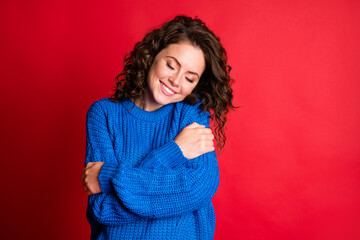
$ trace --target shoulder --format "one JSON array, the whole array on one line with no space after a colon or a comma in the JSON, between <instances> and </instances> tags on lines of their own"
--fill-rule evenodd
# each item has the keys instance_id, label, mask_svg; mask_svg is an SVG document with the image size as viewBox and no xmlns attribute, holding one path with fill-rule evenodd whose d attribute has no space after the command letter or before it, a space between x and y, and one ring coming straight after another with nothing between
<instances>
[{"instance_id":1,"label":"shoulder","mask_svg":"<svg viewBox=\"0 0 360 240\"><path fill-rule=\"evenodd\" d=\"M99 99L90 104L90 106L88 110L87 115L94 115L92 114L101 115L107 115L108 112L110 112L111 108L115 106L116 102L113 102L111 98L102 98L100 99Z\"/></svg>"},{"instance_id":2,"label":"shoulder","mask_svg":"<svg viewBox=\"0 0 360 240\"><path fill-rule=\"evenodd\" d=\"M199 98L197 102L194 106L184 101L177 103L177 108L178 106L181 110L181 117L182 119L190 124L194 122L196 122L200 124L208 126L209 124L210 117L210 113L209 111L205 111L201 109L201 105L202 103L200 99Z\"/></svg>"},{"instance_id":3,"label":"shoulder","mask_svg":"<svg viewBox=\"0 0 360 240\"><path fill-rule=\"evenodd\" d=\"M106 98L102 98L95 101L90 105L90 108L93 107L101 108L111 110L109 109L114 108L120 105L121 105L121 103L109 97L104 97Z\"/></svg>"},{"instance_id":4,"label":"shoulder","mask_svg":"<svg viewBox=\"0 0 360 240\"><path fill-rule=\"evenodd\" d=\"M116 102L112 102L114 101L110 98L108 97L104 98L102 98L95 101L90 105L90 109L92 107L100 107L105 108L103 107L108 107L109 105L116 104Z\"/></svg>"}]
</instances>

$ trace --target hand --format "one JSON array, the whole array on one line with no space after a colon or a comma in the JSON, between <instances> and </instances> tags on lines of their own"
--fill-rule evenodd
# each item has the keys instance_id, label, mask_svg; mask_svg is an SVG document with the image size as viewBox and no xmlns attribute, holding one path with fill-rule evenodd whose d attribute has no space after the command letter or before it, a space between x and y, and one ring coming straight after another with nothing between
<instances>
[{"instance_id":1,"label":"hand","mask_svg":"<svg viewBox=\"0 0 360 240\"><path fill-rule=\"evenodd\" d=\"M99 179L98 179L101 167L103 166L104 162L89 162L86 166L83 171L84 171L82 175L81 176L84 191L89 195L99 193L101 192Z\"/></svg>"},{"instance_id":2,"label":"hand","mask_svg":"<svg viewBox=\"0 0 360 240\"><path fill-rule=\"evenodd\" d=\"M210 128L207 128L203 125L199 124L195 122L185 127L179 134L178 134L174 140L179 146L183 153L185 157L189 159L193 159L205 153L210 152L215 150L213 142L214 137Z\"/></svg>"}]
</instances>

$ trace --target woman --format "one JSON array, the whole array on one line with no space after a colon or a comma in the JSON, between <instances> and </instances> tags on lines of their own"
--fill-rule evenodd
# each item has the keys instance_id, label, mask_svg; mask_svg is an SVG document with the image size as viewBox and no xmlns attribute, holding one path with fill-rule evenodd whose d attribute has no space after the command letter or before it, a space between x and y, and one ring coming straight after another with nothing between
<instances>
[{"instance_id":1,"label":"woman","mask_svg":"<svg viewBox=\"0 0 360 240\"><path fill-rule=\"evenodd\" d=\"M91 239L213 239L215 227L215 214L211 199L217 190L219 182L219 171L213 143L214 136L209 126L210 119L214 121L216 141L221 150L225 142L224 126L228 109L232 107L232 91L230 85L230 68L227 64L226 53L217 36L212 33L200 19L178 16L171 21L164 23L162 27L147 34L142 41L136 44L134 50L125 58L123 71L117 76L115 92L111 97L98 100L91 105L87 114L87 137L85 170L82 176L84 189L89 196L87 218L91 226Z\"/></svg>"}]
</instances>

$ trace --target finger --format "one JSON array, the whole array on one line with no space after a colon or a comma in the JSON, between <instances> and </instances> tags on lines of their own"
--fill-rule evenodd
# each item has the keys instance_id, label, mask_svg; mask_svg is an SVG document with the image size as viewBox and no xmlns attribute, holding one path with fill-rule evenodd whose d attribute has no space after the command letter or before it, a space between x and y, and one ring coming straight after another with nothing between
<instances>
[{"instance_id":1,"label":"finger","mask_svg":"<svg viewBox=\"0 0 360 240\"><path fill-rule=\"evenodd\" d=\"M214 146L210 145L209 145L207 146L206 146L204 150L205 152L206 153L211 152L215 150Z\"/></svg>"},{"instance_id":2,"label":"finger","mask_svg":"<svg viewBox=\"0 0 360 240\"><path fill-rule=\"evenodd\" d=\"M209 128L205 128L204 131L208 133L212 134L212 130Z\"/></svg>"},{"instance_id":3,"label":"finger","mask_svg":"<svg viewBox=\"0 0 360 240\"><path fill-rule=\"evenodd\" d=\"M94 165L89 165L91 166L87 167L83 170L85 174L86 172L87 174L87 170L88 170L95 166L97 164L92 164Z\"/></svg>"},{"instance_id":4,"label":"finger","mask_svg":"<svg viewBox=\"0 0 360 240\"><path fill-rule=\"evenodd\" d=\"M84 170L93 164L92 162L89 162L85 167L83 170Z\"/></svg>"},{"instance_id":5,"label":"finger","mask_svg":"<svg viewBox=\"0 0 360 240\"><path fill-rule=\"evenodd\" d=\"M187 126L187 128L203 128L206 126L198 124L197 122L193 122L193 123Z\"/></svg>"},{"instance_id":6,"label":"finger","mask_svg":"<svg viewBox=\"0 0 360 240\"><path fill-rule=\"evenodd\" d=\"M85 185L86 189L86 193L87 192L91 194L93 194L93 191L91 187L87 184Z\"/></svg>"},{"instance_id":7,"label":"finger","mask_svg":"<svg viewBox=\"0 0 360 240\"><path fill-rule=\"evenodd\" d=\"M82 170L84 171L84 172L89 169L93 167L95 164L88 166Z\"/></svg>"},{"instance_id":8,"label":"finger","mask_svg":"<svg viewBox=\"0 0 360 240\"><path fill-rule=\"evenodd\" d=\"M212 134L212 130L210 128L204 127L198 127L198 129L199 133L206 134ZM201 126L203 126L202 124Z\"/></svg>"},{"instance_id":9,"label":"finger","mask_svg":"<svg viewBox=\"0 0 360 240\"><path fill-rule=\"evenodd\" d=\"M207 138L211 141L213 141L215 137L212 133L211 133L207 135Z\"/></svg>"},{"instance_id":10,"label":"finger","mask_svg":"<svg viewBox=\"0 0 360 240\"><path fill-rule=\"evenodd\" d=\"M197 136L199 138L204 139L208 139L212 140L214 137L214 135L210 132L199 129L199 131L198 129L195 136Z\"/></svg>"},{"instance_id":11,"label":"finger","mask_svg":"<svg viewBox=\"0 0 360 240\"><path fill-rule=\"evenodd\" d=\"M95 162L89 162L84 169L84 170L93 166L97 163Z\"/></svg>"},{"instance_id":12,"label":"finger","mask_svg":"<svg viewBox=\"0 0 360 240\"><path fill-rule=\"evenodd\" d=\"M213 141L209 141L207 144L208 147L214 147L214 142Z\"/></svg>"},{"instance_id":13,"label":"finger","mask_svg":"<svg viewBox=\"0 0 360 240\"><path fill-rule=\"evenodd\" d=\"M202 134L206 135L213 134L211 129L209 128L203 127L200 127L196 128L198 132L198 134Z\"/></svg>"},{"instance_id":14,"label":"finger","mask_svg":"<svg viewBox=\"0 0 360 240\"><path fill-rule=\"evenodd\" d=\"M213 134L209 134L208 137L209 140L210 138L211 142L214 138L214 135Z\"/></svg>"},{"instance_id":15,"label":"finger","mask_svg":"<svg viewBox=\"0 0 360 240\"><path fill-rule=\"evenodd\" d=\"M83 169L84 174L89 173L87 172L92 166L88 167Z\"/></svg>"}]
</instances>

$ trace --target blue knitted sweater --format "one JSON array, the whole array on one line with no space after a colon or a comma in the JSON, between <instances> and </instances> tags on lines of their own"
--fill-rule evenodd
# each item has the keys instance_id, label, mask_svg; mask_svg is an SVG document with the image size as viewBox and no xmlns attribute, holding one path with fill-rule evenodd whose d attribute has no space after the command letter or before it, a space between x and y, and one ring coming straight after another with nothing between
<instances>
[{"instance_id":1,"label":"blue knitted sweater","mask_svg":"<svg viewBox=\"0 0 360 240\"><path fill-rule=\"evenodd\" d=\"M215 214L211 199L219 186L219 170L215 152L210 152L190 160L184 156L181 150L174 140L183 128L194 122L204 125L209 128L209 112L204 112L199 108L200 102L193 106L184 102L173 103L163 106L152 113L139 108L130 100L124 100L120 103L112 102L110 98L103 98L92 103L86 115L86 156L85 163L100 161L105 162L100 171L99 179L102 192L89 196L86 215L91 227L91 239L182 239L213 239L215 228Z\"/></svg>"}]
</instances>

